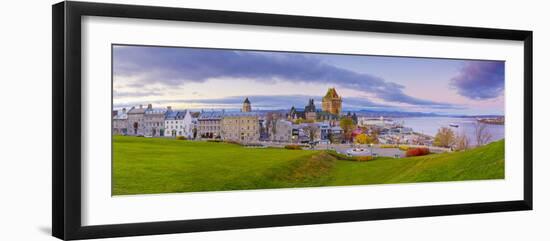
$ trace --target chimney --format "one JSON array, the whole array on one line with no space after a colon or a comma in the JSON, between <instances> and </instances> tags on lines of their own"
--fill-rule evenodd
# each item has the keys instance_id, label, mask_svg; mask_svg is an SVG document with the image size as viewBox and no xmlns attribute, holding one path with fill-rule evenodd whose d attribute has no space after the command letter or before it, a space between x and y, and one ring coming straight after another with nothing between
<instances>
[{"instance_id":1,"label":"chimney","mask_svg":"<svg viewBox=\"0 0 550 241\"><path fill-rule=\"evenodd\" d=\"M147 106L148 109L152 109L152 104L148 104L148 108Z\"/></svg>"},{"instance_id":2,"label":"chimney","mask_svg":"<svg viewBox=\"0 0 550 241\"><path fill-rule=\"evenodd\" d=\"M140 103L139 108L142 109L143 107L142 103L141 105Z\"/></svg>"},{"instance_id":3,"label":"chimney","mask_svg":"<svg viewBox=\"0 0 550 241\"><path fill-rule=\"evenodd\" d=\"M122 109L122 113L125 114L126 112L126 108L125 107Z\"/></svg>"},{"instance_id":4,"label":"chimney","mask_svg":"<svg viewBox=\"0 0 550 241\"><path fill-rule=\"evenodd\" d=\"M167 110L170 111L172 110L172 107L171 106L167 106Z\"/></svg>"}]
</instances>

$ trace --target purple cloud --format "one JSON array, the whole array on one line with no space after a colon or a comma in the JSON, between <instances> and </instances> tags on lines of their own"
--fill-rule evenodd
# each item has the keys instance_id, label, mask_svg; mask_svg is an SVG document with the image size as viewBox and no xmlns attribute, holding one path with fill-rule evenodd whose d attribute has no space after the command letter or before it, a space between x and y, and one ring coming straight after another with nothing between
<instances>
[{"instance_id":1,"label":"purple cloud","mask_svg":"<svg viewBox=\"0 0 550 241\"><path fill-rule=\"evenodd\" d=\"M247 96L252 103L253 108L262 109L288 109L292 106L299 108L303 108L311 98L315 99L315 105L321 110L321 102L322 96L298 95L273 95L265 96L253 95L251 96ZM156 105L164 106L168 103L175 103L196 104L208 106L223 106L229 109L239 109L242 105L243 101L245 97L241 96L232 96L228 97L207 99L189 100L183 100L179 99L175 100L171 99L157 100L153 102ZM398 108L393 106L375 103L366 98L361 98L347 97L343 105L344 109L348 110L378 108ZM128 102L126 103L116 103L114 107L120 107L135 106L144 103L140 102Z\"/></svg>"},{"instance_id":2,"label":"purple cloud","mask_svg":"<svg viewBox=\"0 0 550 241\"><path fill-rule=\"evenodd\" d=\"M217 49L182 48L135 46L114 46L113 51L113 72L115 76L134 76L142 84L161 83L167 85L180 85L190 82L203 82L211 78L246 78L265 83L275 83L279 79L304 83L337 84L342 87L372 93L377 97L385 101L437 108L454 108L452 104L437 102L419 98L408 95L403 92L404 86L383 79L369 74L359 73L328 64L311 54L274 52L223 50Z\"/></svg>"},{"instance_id":3,"label":"purple cloud","mask_svg":"<svg viewBox=\"0 0 550 241\"><path fill-rule=\"evenodd\" d=\"M451 79L451 86L457 90L460 95L467 97L471 99L480 100L491 99L500 96L504 90L504 61L471 61L466 63L464 67L460 70L459 74Z\"/></svg>"}]
</instances>

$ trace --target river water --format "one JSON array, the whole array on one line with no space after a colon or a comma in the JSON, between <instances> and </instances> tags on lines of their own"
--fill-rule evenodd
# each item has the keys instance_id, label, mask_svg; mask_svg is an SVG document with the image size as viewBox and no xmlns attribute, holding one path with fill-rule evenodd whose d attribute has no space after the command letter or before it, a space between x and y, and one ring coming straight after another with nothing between
<instances>
[{"instance_id":1,"label":"river water","mask_svg":"<svg viewBox=\"0 0 550 241\"><path fill-rule=\"evenodd\" d=\"M412 128L416 132L429 135L431 136L435 136L439 128L444 127L448 127L452 129L456 134L464 133L469 137L471 144L475 139L475 129L474 125L477 119L471 118L441 117L406 117L404 118L393 118L394 122L399 123L403 123L403 126ZM487 129L491 136L490 141L494 141L502 139L505 137L505 129L504 125L499 125L487 124ZM448 126L452 123L460 126L457 128Z\"/></svg>"}]
</instances>

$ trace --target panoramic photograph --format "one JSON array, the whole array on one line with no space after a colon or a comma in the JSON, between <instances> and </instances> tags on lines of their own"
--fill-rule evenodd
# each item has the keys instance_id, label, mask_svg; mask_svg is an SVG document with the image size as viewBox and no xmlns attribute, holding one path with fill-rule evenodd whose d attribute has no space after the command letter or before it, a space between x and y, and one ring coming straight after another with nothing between
<instances>
[{"instance_id":1,"label":"panoramic photograph","mask_svg":"<svg viewBox=\"0 0 550 241\"><path fill-rule=\"evenodd\" d=\"M505 61L481 60L318 53L132 45L113 44L112 52L112 195L123 195L318 187L505 179L505 158Z\"/></svg>"}]
</instances>

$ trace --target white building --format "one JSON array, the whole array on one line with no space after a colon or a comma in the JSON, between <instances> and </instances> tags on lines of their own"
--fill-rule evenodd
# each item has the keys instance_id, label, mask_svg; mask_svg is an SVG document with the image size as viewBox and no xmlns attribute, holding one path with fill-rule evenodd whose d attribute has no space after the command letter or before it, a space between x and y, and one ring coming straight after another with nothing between
<instances>
[{"instance_id":1,"label":"white building","mask_svg":"<svg viewBox=\"0 0 550 241\"><path fill-rule=\"evenodd\" d=\"M363 116L359 117L358 118L358 125L361 126L374 126L383 127L387 125L392 125L395 123L390 119L386 119L382 116L378 118L369 117Z\"/></svg>"},{"instance_id":2,"label":"white building","mask_svg":"<svg viewBox=\"0 0 550 241\"><path fill-rule=\"evenodd\" d=\"M193 130L195 127L196 121L192 116L191 112L188 110L186 110L182 120L183 124L183 129L182 127L183 135L187 138L193 138Z\"/></svg>"},{"instance_id":3,"label":"white building","mask_svg":"<svg viewBox=\"0 0 550 241\"><path fill-rule=\"evenodd\" d=\"M172 136L174 137L179 136L183 136L189 139L193 138L193 134L194 124L190 111L186 110L187 111L174 111L168 106L168 110L165 114L165 124L164 122L165 129L165 136Z\"/></svg>"}]
</instances>

